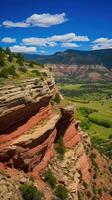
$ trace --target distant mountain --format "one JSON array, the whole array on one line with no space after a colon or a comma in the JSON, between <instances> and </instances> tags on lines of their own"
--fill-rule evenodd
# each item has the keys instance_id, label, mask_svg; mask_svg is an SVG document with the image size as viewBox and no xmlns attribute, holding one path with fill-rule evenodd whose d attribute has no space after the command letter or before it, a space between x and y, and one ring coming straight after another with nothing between
<instances>
[{"instance_id":1,"label":"distant mountain","mask_svg":"<svg viewBox=\"0 0 112 200\"><path fill-rule=\"evenodd\" d=\"M111 66L112 68L112 49L105 49L103 50L86 51L72 50L67 50L63 52L58 52L52 55L39 55L33 54L35 55L25 54L24 56L26 59L31 60L37 60L43 64L68 64L87 65L92 65L94 64L103 65L110 68Z\"/></svg>"},{"instance_id":2,"label":"distant mountain","mask_svg":"<svg viewBox=\"0 0 112 200\"><path fill-rule=\"evenodd\" d=\"M30 60L34 60L46 65L47 67L52 68L55 74L56 79L60 81L66 80L73 80L78 82L83 81L83 82L92 81L101 81L99 80L106 81L112 81L112 49L106 49L102 50L86 51L71 50L67 50L63 52L58 52L52 55L30 55L26 54L24 55L25 59Z\"/></svg>"}]
</instances>

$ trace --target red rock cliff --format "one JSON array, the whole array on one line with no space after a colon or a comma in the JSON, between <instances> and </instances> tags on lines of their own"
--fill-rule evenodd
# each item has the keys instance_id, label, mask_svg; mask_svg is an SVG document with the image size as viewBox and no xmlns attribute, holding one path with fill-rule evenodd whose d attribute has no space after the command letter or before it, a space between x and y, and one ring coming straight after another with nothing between
<instances>
[{"instance_id":1,"label":"red rock cliff","mask_svg":"<svg viewBox=\"0 0 112 200\"><path fill-rule=\"evenodd\" d=\"M74 118L74 109L71 105L65 108L61 108L60 114L56 114L53 110L50 101L54 97L57 92L57 89L53 80L50 79L45 81L40 80L36 79L32 79L24 82L18 85L12 85L5 87L0 88L0 162L4 164L0 166L14 168L18 170L22 170L26 173L28 173L35 177L42 188L44 185L39 176L47 166L49 162L55 155L55 149L54 147L55 143L60 136L63 136L64 143L67 148L71 148L77 146L76 154L78 159L78 167L82 172L85 181L90 181L89 166L88 162L81 139L80 132L78 129L78 122Z\"/></svg>"}]
</instances>

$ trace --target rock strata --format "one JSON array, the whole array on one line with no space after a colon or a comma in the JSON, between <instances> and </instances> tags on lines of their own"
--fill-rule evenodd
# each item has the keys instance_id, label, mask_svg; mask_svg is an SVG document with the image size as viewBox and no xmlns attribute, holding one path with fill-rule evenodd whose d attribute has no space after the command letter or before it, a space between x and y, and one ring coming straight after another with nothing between
<instances>
[{"instance_id":1,"label":"rock strata","mask_svg":"<svg viewBox=\"0 0 112 200\"><path fill-rule=\"evenodd\" d=\"M60 113L54 112L52 107L49 101L54 98L58 91L53 79L49 79L45 81L37 79L26 80L22 82L18 85L13 85L7 86L0 88L0 161L2 168L7 168L19 170L23 171L28 174L32 176L36 179L38 187L42 189L45 187L45 183L41 179L41 174L47 166L49 162L56 154L54 146L58 138L63 137L65 147L69 149L77 147L76 154L75 156L78 160L78 169L80 169L85 180L85 181L90 182L89 166L82 142L82 137L78 128L78 123L74 117L74 106L69 106L60 109Z\"/></svg>"}]
</instances>

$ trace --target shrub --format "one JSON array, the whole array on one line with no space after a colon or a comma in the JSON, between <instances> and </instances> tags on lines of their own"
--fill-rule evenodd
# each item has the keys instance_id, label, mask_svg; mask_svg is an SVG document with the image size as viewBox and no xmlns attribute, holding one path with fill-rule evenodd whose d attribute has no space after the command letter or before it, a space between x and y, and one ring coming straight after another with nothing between
<instances>
[{"instance_id":1,"label":"shrub","mask_svg":"<svg viewBox=\"0 0 112 200\"><path fill-rule=\"evenodd\" d=\"M29 65L29 67L33 68L34 67L34 63L32 62L30 62Z\"/></svg>"},{"instance_id":2,"label":"shrub","mask_svg":"<svg viewBox=\"0 0 112 200\"><path fill-rule=\"evenodd\" d=\"M80 125L83 130L88 130L90 127L90 122L88 118L84 118L86 119L82 119Z\"/></svg>"},{"instance_id":3,"label":"shrub","mask_svg":"<svg viewBox=\"0 0 112 200\"><path fill-rule=\"evenodd\" d=\"M56 103L60 103L61 99L59 93L56 93L54 100Z\"/></svg>"},{"instance_id":4,"label":"shrub","mask_svg":"<svg viewBox=\"0 0 112 200\"><path fill-rule=\"evenodd\" d=\"M94 180L95 179L97 178L97 174L95 172L93 175Z\"/></svg>"},{"instance_id":5,"label":"shrub","mask_svg":"<svg viewBox=\"0 0 112 200\"><path fill-rule=\"evenodd\" d=\"M86 190L88 186L88 185L85 181L83 181L83 185L85 188Z\"/></svg>"},{"instance_id":6,"label":"shrub","mask_svg":"<svg viewBox=\"0 0 112 200\"><path fill-rule=\"evenodd\" d=\"M46 72L42 72L42 76L47 77L47 73Z\"/></svg>"},{"instance_id":7,"label":"shrub","mask_svg":"<svg viewBox=\"0 0 112 200\"><path fill-rule=\"evenodd\" d=\"M4 66L5 64L4 53L1 49L0 51L0 66Z\"/></svg>"},{"instance_id":8,"label":"shrub","mask_svg":"<svg viewBox=\"0 0 112 200\"><path fill-rule=\"evenodd\" d=\"M55 187L57 183L56 179L51 170L49 169L44 173L45 181L47 181L49 185L53 188L55 188Z\"/></svg>"},{"instance_id":9,"label":"shrub","mask_svg":"<svg viewBox=\"0 0 112 200\"><path fill-rule=\"evenodd\" d=\"M4 58L0 57L0 66L4 66L5 65L5 61Z\"/></svg>"},{"instance_id":10,"label":"shrub","mask_svg":"<svg viewBox=\"0 0 112 200\"><path fill-rule=\"evenodd\" d=\"M23 66L24 62L24 60L23 56L19 53L16 55L17 61L16 62L21 66Z\"/></svg>"},{"instance_id":11,"label":"shrub","mask_svg":"<svg viewBox=\"0 0 112 200\"><path fill-rule=\"evenodd\" d=\"M8 72L6 68L3 68L0 72L0 77L4 78L8 78Z\"/></svg>"},{"instance_id":12,"label":"shrub","mask_svg":"<svg viewBox=\"0 0 112 200\"><path fill-rule=\"evenodd\" d=\"M61 136L60 138L57 142L56 150L58 154L58 158L61 160L65 159L64 158L64 154L65 156L66 149L64 145L63 139Z\"/></svg>"},{"instance_id":13,"label":"shrub","mask_svg":"<svg viewBox=\"0 0 112 200\"><path fill-rule=\"evenodd\" d=\"M7 70L9 75L16 76L17 74L16 75L16 70L14 65L13 65L7 68Z\"/></svg>"},{"instance_id":14,"label":"shrub","mask_svg":"<svg viewBox=\"0 0 112 200\"><path fill-rule=\"evenodd\" d=\"M96 194L96 188L94 184L93 187L93 193Z\"/></svg>"},{"instance_id":15,"label":"shrub","mask_svg":"<svg viewBox=\"0 0 112 200\"><path fill-rule=\"evenodd\" d=\"M42 74L37 70L32 70L32 73L36 76L40 76Z\"/></svg>"},{"instance_id":16,"label":"shrub","mask_svg":"<svg viewBox=\"0 0 112 200\"><path fill-rule=\"evenodd\" d=\"M37 189L34 185L30 184L31 185L25 184L23 185L21 185L19 189L20 189L22 196L24 200L41 200L43 195L38 189L37 191Z\"/></svg>"},{"instance_id":17,"label":"shrub","mask_svg":"<svg viewBox=\"0 0 112 200\"><path fill-rule=\"evenodd\" d=\"M24 67L20 67L19 70L20 71L24 73L28 72L26 71L28 70Z\"/></svg>"},{"instance_id":18,"label":"shrub","mask_svg":"<svg viewBox=\"0 0 112 200\"><path fill-rule=\"evenodd\" d=\"M92 152L91 154L91 158L97 159L96 158L96 154Z\"/></svg>"},{"instance_id":19,"label":"shrub","mask_svg":"<svg viewBox=\"0 0 112 200\"><path fill-rule=\"evenodd\" d=\"M12 53L9 47L8 46L5 50L5 53L9 55L13 54Z\"/></svg>"},{"instance_id":20,"label":"shrub","mask_svg":"<svg viewBox=\"0 0 112 200\"><path fill-rule=\"evenodd\" d=\"M13 61L13 55L11 53L8 58L8 61L11 62Z\"/></svg>"},{"instance_id":21,"label":"shrub","mask_svg":"<svg viewBox=\"0 0 112 200\"><path fill-rule=\"evenodd\" d=\"M69 192L65 186L59 185L58 185L55 191L56 196L63 200L67 199L69 195Z\"/></svg>"},{"instance_id":22,"label":"shrub","mask_svg":"<svg viewBox=\"0 0 112 200\"><path fill-rule=\"evenodd\" d=\"M102 195L102 189L100 187L98 190L98 193L101 197Z\"/></svg>"},{"instance_id":23,"label":"shrub","mask_svg":"<svg viewBox=\"0 0 112 200\"><path fill-rule=\"evenodd\" d=\"M96 111L98 110L86 107L80 107L79 110L83 115L87 117L88 115L94 112L98 112Z\"/></svg>"},{"instance_id":24,"label":"shrub","mask_svg":"<svg viewBox=\"0 0 112 200\"><path fill-rule=\"evenodd\" d=\"M83 198L81 192L78 191L78 200L83 200Z\"/></svg>"},{"instance_id":25,"label":"shrub","mask_svg":"<svg viewBox=\"0 0 112 200\"><path fill-rule=\"evenodd\" d=\"M91 192L89 191L87 191L87 197L90 198L91 196Z\"/></svg>"}]
</instances>

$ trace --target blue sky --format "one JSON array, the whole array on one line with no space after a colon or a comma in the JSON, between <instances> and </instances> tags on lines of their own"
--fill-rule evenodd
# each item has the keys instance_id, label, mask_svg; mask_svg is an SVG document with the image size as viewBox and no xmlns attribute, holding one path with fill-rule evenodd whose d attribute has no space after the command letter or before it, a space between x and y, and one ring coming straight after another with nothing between
<instances>
[{"instance_id":1,"label":"blue sky","mask_svg":"<svg viewBox=\"0 0 112 200\"><path fill-rule=\"evenodd\" d=\"M96 0L92 1L88 0L1 0L0 3L0 46L4 47L9 46L13 52L19 52L33 53L44 54L51 54L57 51L63 51L70 48L80 50L86 50L97 49L112 48L112 0Z\"/></svg>"}]
</instances>

